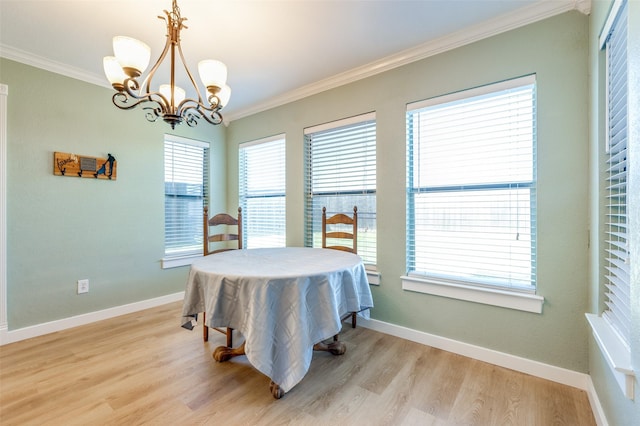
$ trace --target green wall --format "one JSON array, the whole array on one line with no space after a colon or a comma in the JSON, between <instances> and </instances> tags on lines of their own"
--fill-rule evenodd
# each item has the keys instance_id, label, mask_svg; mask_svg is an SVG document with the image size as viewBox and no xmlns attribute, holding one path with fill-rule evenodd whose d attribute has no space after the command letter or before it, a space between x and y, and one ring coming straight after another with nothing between
<instances>
[{"instance_id":1,"label":"green wall","mask_svg":"<svg viewBox=\"0 0 640 426\"><path fill-rule=\"evenodd\" d=\"M589 289L589 313L601 313L604 308L604 286L599 283L604 271L602 257L604 241L604 223L603 214L604 204L602 178L605 174L606 102L606 60L604 51L600 49L598 40L613 1L607 0L597 0L592 3L589 38L590 102L589 110L590 122L590 223L592 242L590 250ZM640 425L640 406L639 399L640 386L636 377L635 390L635 402L626 398L616 382L598 346L590 334L589 341L589 372L608 422L612 425ZM640 91L640 1L630 0L628 12L629 20L628 66L629 76L629 127L628 131L632 173L629 178L636 189L640 185L640 167L634 167L640 164L640 102L638 95ZM631 236L630 248L631 252L632 289L631 348L632 365L640 366L640 284L640 264L634 260L640 259L640 240L637 232ZM640 198L637 191L628 196L630 218L633 229L640 229Z\"/></svg>"},{"instance_id":2,"label":"green wall","mask_svg":"<svg viewBox=\"0 0 640 426\"><path fill-rule=\"evenodd\" d=\"M303 128L371 111L376 111L378 175L377 201L378 268L382 275L382 285L372 288L375 305L371 315L375 319L581 372L588 372L588 331L584 316L588 303L588 80L588 17L577 12L570 12L496 36L279 107L231 122L227 131L229 178L228 205L237 205L237 147L239 143L281 133L287 134L287 244L303 245ZM405 273L405 111L407 103L536 72L538 87L538 294L545 297L543 314L535 314L405 291L401 287L400 276Z\"/></svg>"},{"instance_id":3,"label":"green wall","mask_svg":"<svg viewBox=\"0 0 640 426\"><path fill-rule=\"evenodd\" d=\"M195 128L180 128L173 132L164 122L148 123L141 110L121 111L111 104L111 90L0 58L0 83L8 85L7 176L7 303L9 330L42 323L183 291L187 272L185 267L163 270L159 264L164 252L164 191L163 140L164 132L211 142L212 162L212 203L226 209L225 127L202 124ZM54 150L102 158L109 152L118 160L117 181L53 176L53 156ZM90 279L90 293L76 295L76 280L84 278Z\"/></svg>"}]
</instances>

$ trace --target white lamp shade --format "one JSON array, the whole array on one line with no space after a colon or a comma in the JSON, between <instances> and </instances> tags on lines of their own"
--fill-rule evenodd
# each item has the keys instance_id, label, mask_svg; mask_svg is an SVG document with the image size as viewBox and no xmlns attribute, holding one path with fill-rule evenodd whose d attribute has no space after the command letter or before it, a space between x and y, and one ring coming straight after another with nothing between
<instances>
[{"instance_id":1,"label":"white lamp shade","mask_svg":"<svg viewBox=\"0 0 640 426\"><path fill-rule=\"evenodd\" d=\"M119 63L116 57L112 56L105 56L103 59L103 65L105 74L108 80L112 84L123 84L127 77Z\"/></svg>"},{"instance_id":2,"label":"white lamp shade","mask_svg":"<svg viewBox=\"0 0 640 426\"><path fill-rule=\"evenodd\" d=\"M150 58L150 50L149 46L142 42L133 38L124 36L117 36L113 38L113 47L115 56L120 64L122 68L132 68L138 71L141 75L149 64Z\"/></svg>"},{"instance_id":3,"label":"white lamp shade","mask_svg":"<svg viewBox=\"0 0 640 426\"><path fill-rule=\"evenodd\" d=\"M186 95L185 90L177 86L174 86L174 106L178 105L185 99ZM167 84L164 84L159 86L159 92L166 98L169 103L171 103L171 86Z\"/></svg>"},{"instance_id":4,"label":"white lamp shade","mask_svg":"<svg viewBox=\"0 0 640 426\"><path fill-rule=\"evenodd\" d=\"M204 60L199 62L198 67L200 77L205 87L215 86L221 88L225 86L227 77L227 68L225 64L216 60Z\"/></svg>"},{"instance_id":5,"label":"white lamp shade","mask_svg":"<svg viewBox=\"0 0 640 426\"><path fill-rule=\"evenodd\" d=\"M220 101L221 108L227 105L231 95L231 88L227 85L225 85L218 94Z\"/></svg>"}]
</instances>

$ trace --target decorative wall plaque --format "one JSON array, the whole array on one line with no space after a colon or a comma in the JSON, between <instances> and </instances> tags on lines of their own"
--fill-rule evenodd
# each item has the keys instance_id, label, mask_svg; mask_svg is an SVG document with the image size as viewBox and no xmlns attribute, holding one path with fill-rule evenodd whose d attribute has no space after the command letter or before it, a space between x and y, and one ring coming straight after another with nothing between
<instances>
[{"instance_id":1,"label":"decorative wall plaque","mask_svg":"<svg viewBox=\"0 0 640 426\"><path fill-rule=\"evenodd\" d=\"M116 180L117 174L117 162L114 156L109 153L107 158L93 157L68 153L54 152L54 175L100 179Z\"/></svg>"}]
</instances>

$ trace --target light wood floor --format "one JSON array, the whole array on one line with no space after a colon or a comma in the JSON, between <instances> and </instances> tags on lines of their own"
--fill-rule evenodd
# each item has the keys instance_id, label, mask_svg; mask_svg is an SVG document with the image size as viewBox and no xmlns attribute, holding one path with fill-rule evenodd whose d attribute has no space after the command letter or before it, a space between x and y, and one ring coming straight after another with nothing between
<instances>
[{"instance_id":1,"label":"light wood floor","mask_svg":"<svg viewBox=\"0 0 640 426\"><path fill-rule=\"evenodd\" d=\"M274 400L269 391L269 379L250 366L244 356L225 363L216 363L210 356L215 347L224 343L224 335L212 332L208 343L202 343L201 327L188 331L179 327L180 302L0 347L0 425L214 425L337 425L595 425L586 392L359 327L354 330L345 324L341 338L348 345L346 354L337 357L327 353L316 352L309 372L300 383L280 400Z\"/></svg>"}]
</instances>

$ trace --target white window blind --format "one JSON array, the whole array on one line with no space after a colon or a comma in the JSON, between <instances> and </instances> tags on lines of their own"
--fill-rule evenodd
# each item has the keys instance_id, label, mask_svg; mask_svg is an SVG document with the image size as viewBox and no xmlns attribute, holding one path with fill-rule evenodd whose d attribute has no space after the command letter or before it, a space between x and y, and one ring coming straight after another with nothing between
<instances>
[{"instance_id":1,"label":"white window blind","mask_svg":"<svg viewBox=\"0 0 640 426\"><path fill-rule=\"evenodd\" d=\"M285 139L283 134L276 137L240 144L239 164L240 202L243 212L243 244L244 248L282 247L286 246L286 187L285 162Z\"/></svg>"},{"instance_id":2,"label":"white window blind","mask_svg":"<svg viewBox=\"0 0 640 426\"><path fill-rule=\"evenodd\" d=\"M208 157L209 145L205 143L169 135L165 135L164 154L165 178L165 257L181 256L201 253L203 245L203 208L207 201L208 181Z\"/></svg>"},{"instance_id":3,"label":"white window blind","mask_svg":"<svg viewBox=\"0 0 640 426\"><path fill-rule=\"evenodd\" d=\"M535 76L528 76L407 105L407 266L408 274L473 285L497 287L504 289L534 292L536 283L536 145Z\"/></svg>"},{"instance_id":4,"label":"white window blind","mask_svg":"<svg viewBox=\"0 0 640 426\"><path fill-rule=\"evenodd\" d=\"M368 265L376 265L376 125L374 112L355 117L305 129L306 159L306 213L305 246L321 247L321 223L322 207L326 207L328 217L337 213L352 215L354 206L358 207L358 230L357 235L358 253Z\"/></svg>"},{"instance_id":5,"label":"white window blind","mask_svg":"<svg viewBox=\"0 0 640 426\"><path fill-rule=\"evenodd\" d=\"M625 1L611 29L609 36L605 43L607 59L607 108L608 114L607 135L606 214L606 229L605 266L606 308L603 315L620 335L627 345L629 344L631 319L630 300L630 261L628 240L629 230L627 226L627 178L628 174L627 151L627 97L628 93L627 60L627 5Z\"/></svg>"}]
</instances>

